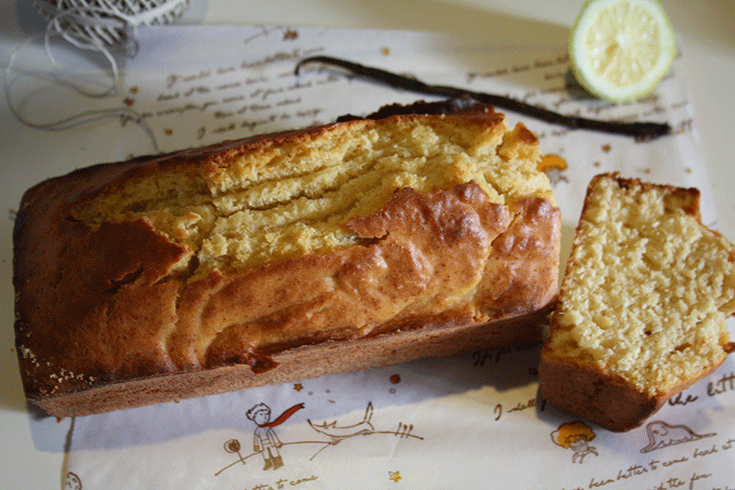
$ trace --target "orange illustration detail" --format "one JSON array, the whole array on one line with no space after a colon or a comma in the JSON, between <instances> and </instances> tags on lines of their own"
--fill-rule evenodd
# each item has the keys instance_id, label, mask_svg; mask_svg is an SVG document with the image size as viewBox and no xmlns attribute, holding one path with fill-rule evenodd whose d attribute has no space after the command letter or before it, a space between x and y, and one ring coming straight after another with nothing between
<instances>
[{"instance_id":1,"label":"orange illustration detail","mask_svg":"<svg viewBox=\"0 0 735 490\"><path fill-rule=\"evenodd\" d=\"M566 160L560 156L555 154L547 154L542 156L537 164L537 170L546 173L552 185L555 185L562 181L567 182L569 181L562 173L568 168Z\"/></svg>"},{"instance_id":2,"label":"orange illustration detail","mask_svg":"<svg viewBox=\"0 0 735 490\"><path fill-rule=\"evenodd\" d=\"M389 478L393 481L397 483L398 482L402 479L402 476L401 476L399 471L395 472L390 472L389 470Z\"/></svg>"},{"instance_id":3,"label":"orange illustration detail","mask_svg":"<svg viewBox=\"0 0 735 490\"><path fill-rule=\"evenodd\" d=\"M537 165L537 170L544 172L554 169L561 170L567 170L567 164L565 160L560 156L555 154L546 154L541 157Z\"/></svg>"},{"instance_id":4,"label":"orange illustration detail","mask_svg":"<svg viewBox=\"0 0 735 490\"><path fill-rule=\"evenodd\" d=\"M596 436L593 430L585 424L577 421L563 424L555 431L551 433L552 441L559 446L573 450L572 463L578 462L582 463L585 456L591 454L598 455L595 447L589 446L589 442L593 440Z\"/></svg>"}]
</instances>

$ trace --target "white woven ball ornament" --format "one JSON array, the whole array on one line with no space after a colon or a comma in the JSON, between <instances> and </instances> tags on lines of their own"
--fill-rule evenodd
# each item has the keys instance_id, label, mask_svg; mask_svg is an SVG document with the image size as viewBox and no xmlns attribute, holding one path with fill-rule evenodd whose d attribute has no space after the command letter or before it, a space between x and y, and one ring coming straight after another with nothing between
<instances>
[{"instance_id":1,"label":"white woven ball ornament","mask_svg":"<svg viewBox=\"0 0 735 490\"><path fill-rule=\"evenodd\" d=\"M81 47L96 48L104 47L109 48L121 47L131 40L130 31L141 25L161 25L170 23L182 16L189 7L191 0L32 0L35 7L49 22L52 29L63 34L66 39Z\"/></svg>"}]
</instances>

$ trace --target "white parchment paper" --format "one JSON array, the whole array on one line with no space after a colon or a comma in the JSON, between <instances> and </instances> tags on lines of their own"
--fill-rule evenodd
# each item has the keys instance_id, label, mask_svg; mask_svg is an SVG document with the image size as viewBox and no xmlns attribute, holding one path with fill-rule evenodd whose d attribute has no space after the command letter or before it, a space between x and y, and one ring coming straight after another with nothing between
<instances>
[{"instance_id":1,"label":"white parchment paper","mask_svg":"<svg viewBox=\"0 0 735 490\"><path fill-rule=\"evenodd\" d=\"M537 395L538 345L517 350L491 351L481 349L469 354L172 403L74 419L69 441L67 485L71 488L96 489L152 488L163 489L483 488L612 489L735 489L735 368L732 360L673 400L641 428L618 435L556 410ZM643 101L616 106L589 99L571 84L565 47L517 49L473 44L459 38L426 33L267 27L176 27L141 28L138 54L128 62L123 103L141 113L161 150L170 151L261 133L327 123L344 114L365 115L388 103L429 99L310 66L297 77L293 71L298 60L311 55L336 56L414 76L423 81L509 95L562 112L590 117L666 121L676 129L673 136L642 144L630 138L584 131L571 131L507 112L509 125L521 121L540 136L542 154L559 156L567 168L548 171L563 215L563 261L567 255L588 181L598 172L619 171L623 176L701 189L703 222L717 226L686 88L678 72L686 61L682 54L655 93ZM283 423L267 429L257 427L254 412L271 422L292 407L292 413ZM131 143L130 156L151 151L143 140Z\"/></svg>"}]
</instances>

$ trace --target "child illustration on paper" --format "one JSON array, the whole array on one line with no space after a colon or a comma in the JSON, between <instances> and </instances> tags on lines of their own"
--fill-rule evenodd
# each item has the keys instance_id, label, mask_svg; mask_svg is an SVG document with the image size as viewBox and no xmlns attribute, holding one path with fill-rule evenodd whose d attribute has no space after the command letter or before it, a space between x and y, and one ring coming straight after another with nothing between
<instances>
[{"instance_id":1,"label":"child illustration on paper","mask_svg":"<svg viewBox=\"0 0 735 490\"><path fill-rule=\"evenodd\" d=\"M552 441L559 446L572 449L574 452L572 459L573 463L577 462L582 463L585 456L589 454L593 454L597 456L596 448L589 445L589 442L593 440L596 436L593 430L585 424L576 421L563 424L555 431L551 433Z\"/></svg>"},{"instance_id":2,"label":"child illustration on paper","mask_svg":"<svg viewBox=\"0 0 735 490\"><path fill-rule=\"evenodd\" d=\"M246 414L247 418L253 421L257 426L254 433L254 452L262 454L265 465L263 470L271 469L276 470L283 466L283 460L278 449L284 445L279 439L273 428L281 424L298 410L304 407L303 403L294 406L290 408L275 420L271 422L271 409L265 403L258 403L249 410Z\"/></svg>"}]
</instances>

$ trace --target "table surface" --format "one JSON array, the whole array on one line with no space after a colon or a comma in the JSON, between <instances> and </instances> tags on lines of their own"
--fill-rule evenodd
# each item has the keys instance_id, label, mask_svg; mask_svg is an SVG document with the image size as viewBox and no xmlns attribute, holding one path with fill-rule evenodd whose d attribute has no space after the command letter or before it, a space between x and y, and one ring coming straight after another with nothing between
<instances>
[{"instance_id":1,"label":"table surface","mask_svg":"<svg viewBox=\"0 0 735 490\"><path fill-rule=\"evenodd\" d=\"M518 46L533 45L560 45L565 43L571 26L584 0L531 1L503 0L336 0L328 2L317 0L253 2L240 0L192 0L192 6L180 22L212 24L277 24L281 25L428 30L469 35L496 45ZM735 242L735 195L730 188L735 179L735 139L732 134L735 123L735 34L735 3L730 1L661 0L676 30L686 57L685 77L695 115L695 121L710 182L720 233ZM42 419L41 429L29 430L30 424L36 415L29 412L24 399L12 347L12 326L8 324L1 329L0 375L3 381L0 391L0 461L5 489L55 489L61 487L67 434L71 420ZM13 47L25 37L43 30L44 23L27 3L20 0L0 4L0 66L5 70ZM5 167L18 164L0 156L0 165ZM10 236L2 236L3 247L10 247ZM2 103L3 118L8 117L7 106ZM9 269L13 266L3 261L2 267Z\"/></svg>"}]
</instances>

